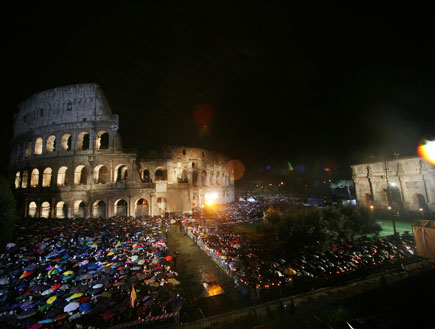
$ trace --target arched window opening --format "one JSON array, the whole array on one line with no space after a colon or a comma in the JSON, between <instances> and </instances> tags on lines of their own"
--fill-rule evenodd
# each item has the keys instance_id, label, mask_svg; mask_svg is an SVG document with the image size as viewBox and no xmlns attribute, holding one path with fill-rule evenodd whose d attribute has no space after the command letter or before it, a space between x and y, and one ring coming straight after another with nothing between
<instances>
[{"instance_id":1,"label":"arched window opening","mask_svg":"<svg viewBox=\"0 0 435 329\"><path fill-rule=\"evenodd\" d=\"M32 150L32 141L28 141L26 142L25 155L26 157L30 157Z\"/></svg>"},{"instance_id":2,"label":"arched window opening","mask_svg":"<svg viewBox=\"0 0 435 329\"><path fill-rule=\"evenodd\" d=\"M50 216L50 203L48 202L43 202L41 205L41 210L40 217L43 218L49 218Z\"/></svg>"},{"instance_id":3,"label":"arched window opening","mask_svg":"<svg viewBox=\"0 0 435 329\"><path fill-rule=\"evenodd\" d=\"M105 202L101 200L97 200L95 203L94 201L92 213L94 218L106 218L106 204Z\"/></svg>"},{"instance_id":4,"label":"arched window opening","mask_svg":"<svg viewBox=\"0 0 435 329\"><path fill-rule=\"evenodd\" d=\"M21 181L21 175L20 171L18 171L16 172L15 181L15 189L18 189L20 187Z\"/></svg>"},{"instance_id":5,"label":"arched window opening","mask_svg":"<svg viewBox=\"0 0 435 329\"><path fill-rule=\"evenodd\" d=\"M166 212L167 206L167 202L166 198L162 197L159 197L157 200L157 207L159 208L160 214L160 215L164 215Z\"/></svg>"},{"instance_id":6,"label":"arched window opening","mask_svg":"<svg viewBox=\"0 0 435 329\"><path fill-rule=\"evenodd\" d=\"M205 170L203 170L201 174L201 184L202 186L206 186L207 184L207 174Z\"/></svg>"},{"instance_id":7,"label":"arched window opening","mask_svg":"<svg viewBox=\"0 0 435 329\"><path fill-rule=\"evenodd\" d=\"M81 218L85 218L86 216L86 206L85 202L81 200L76 200L74 204L74 213L75 217Z\"/></svg>"},{"instance_id":8,"label":"arched window opening","mask_svg":"<svg viewBox=\"0 0 435 329\"><path fill-rule=\"evenodd\" d=\"M393 209L398 210L403 210L404 205L402 201L400 189L396 186L394 186L391 184L389 184L386 190L388 202L388 205L392 207Z\"/></svg>"},{"instance_id":9,"label":"arched window opening","mask_svg":"<svg viewBox=\"0 0 435 329\"><path fill-rule=\"evenodd\" d=\"M94 183L97 184L106 184L109 180L107 167L103 165L99 165L95 167L94 172Z\"/></svg>"},{"instance_id":10,"label":"arched window opening","mask_svg":"<svg viewBox=\"0 0 435 329\"><path fill-rule=\"evenodd\" d=\"M31 175L31 179L30 186L33 188L37 187L39 184L39 171L36 167L34 170L33 168Z\"/></svg>"},{"instance_id":11,"label":"arched window opening","mask_svg":"<svg viewBox=\"0 0 435 329\"><path fill-rule=\"evenodd\" d=\"M128 169L127 165L125 165L121 164L123 165L118 165L115 169L115 182L128 180Z\"/></svg>"},{"instance_id":12,"label":"arched window opening","mask_svg":"<svg viewBox=\"0 0 435 329\"><path fill-rule=\"evenodd\" d=\"M37 207L36 203L32 201L32 202L29 203L28 210L28 217L35 218L37 213Z\"/></svg>"},{"instance_id":13,"label":"arched window opening","mask_svg":"<svg viewBox=\"0 0 435 329\"><path fill-rule=\"evenodd\" d=\"M419 193L415 194L414 193L413 198L414 208L418 211L424 214L428 214L429 212L429 208L427 203L426 202L425 197L421 194L417 194Z\"/></svg>"},{"instance_id":14,"label":"arched window opening","mask_svg":"<svg viewBox=\"0 0 435 329\"><path fill-rule=\"evenodd\" d=\"M51 152L55 151L56 147L56 137L53 135L52 135L48 137L46 147L47 152Z\"/></svg>"},{"instance_id":15,"label":"arched window opening","mask_svg":"<svg viewBox=\"0 0 435 329\"><path fill-rule=\"evenodd\" d=\"M179 177L179 183L186 183L190 182L188 180L188 175L186 170L183 170L181 174L181 177Z\"/></svg>"},{"instance_id":16,"label":"arched window opening","mask_svg":"<svg viewBox=\"0 0 435 329\"><path fill-rule=\"evenodd\" d=\"M87 183L87 169L84 165L80 165L76 167L74 174L74 184L77 185L86 185Z\"/></svg>"},{"instance_id":17,"label":"arched window opening","mask_svg":"<svg viewBox=\"0 0 435 329\"><path fill-rule=\"evenodd\" d=\"M27 188L28 182L28 172L26 169L23 173L21 184L21 188Z\"/></svg>"},{"instance_id":18,"label":"arched window opening","mask_svg":"<svg viewBox=\"0 0 435 329\"><path fill-rule=\"evenodd\" d=\"M88 132L82 132L78 135L77 144L77 149L80 150L89 150L90 145L89 134Z\"/></svg>"},{"instance_id":19,"label":"arched window opening","mask_svg":"<svg viewBox=\"0 0 435 329\"><path fill-rule=\"evenodd\" d=\"M118 216L127 216L127 203L125 200L121 199L115 203L115 215Z\"/></svg>"},{"instance_id":20,"label":"arched window opening","mask_svg":"<svg viewBox=\"0 0 435 329\"><path fill-rule=\"evenodd\" d=\"M365 207L369 208L372 202L371 201L371 195L369 193L365 193L364 196L364 203Z\"/></svg>"},{"instance_id":21,"label":"arched window opening","mask_svg":"<svg viewBox=\"0 0 435 329\"><path fill-rule=\"evenodd\" d=\"M42 154L43 141L42 137L37 137L35 141L35 146L34 153L35 155L39 155Z\"/></svg>"},{"instance_id":22,"label":"arched window opening","mask_svg":"<svg viewBox=\"0 0 435 329\"><path fill-rule=\"evenodd\" d=\"M49 187L51 186L52 170L50 167L46 167L43 172L42 187Z\"/></svg>"},{"instance_id":23,"label":"arched window opening","mask_svg":"<svg viewBox=\"0 0 435 329\"><path fill-rule=\"evenodd\" d=\"M148 207L148 203L146 199L140 198L136 203L136 212L135 216L138 217L148 216L149 212Z\"/></svg>"},{"instance_id":24,"label":"arched window opening","mask_svg":"<svg viewBox=\"0 0 435 329\"><path fill-rule=\"evenodd\" d=\"M194 194L193 193L192 202L192 208L197 208L199 205L198 199L198 195Z\"/></svg>"},{"instance_id":25,"label":"arched window opening","mask_svg":"<svg viewBox=\"0 0 435 329\"><path fill-rule=\"evenodd\" d=\"M61 219L62 219L66 218L68 213L68 209L66 204L64 201L60 201L56 204L55 217Z\"/></svg>"},{"instance_id":26,"label":"arched window opening","mask_svg":"<svg viewBox=\"0 0 435 329\"><path fill-rule=\"evenodd\" d=\"M195 186L199 185L198 184L198 172L199 171L195 170L192 173L192 184Z\"/></svg>"},{"instance_id":27,"label":"arched window opening","mask_svg":"<svg viewBox=\"0 0 435 329\"><path fill-rule=\"evenodd\" d=\"M218 171L216 174L216 185L219 186L220 184L220 174Z\"/></svg>"},{"instance_id":28,"label":"arched window opening","mask_svg":"<svg viewBox=\"0 0 435 329\"><path fill-rule=\"evenodd\" d=\"M165 169L157 169L155 173L155 179L153 180L157 181L160 181L167 180L167 173Z\"/></svg>"},{"instance_id":29,"label":"arched window opening","mask_svg":"<svg viewBox=\"0 0 435 329\"><path fill-rule=\"evenodd\" d=\"M64 186L68 185L67 170L68 168L65 166L63 166L59 168L57 178L57 185L60 186Z\"/></svg>"},{"instance_id":30,"label":"arched window opening","mask_svg":"<svg viewBox=\"0 0 435 329\"><path fill-rule=\"evenodd\" d=\"M142 178L143 182L148 183L152 182L151 180L150 173L148 169L144 169L146 170L143 170L142 174Z\"/></svg>"},{"instance_id":31,"label":"arched window opening","mask_svg":"<svg viewBox=\"0 0 435 329\"><path fill-rule=\"evenodd\" d=\"M104 149L108 149L109 147L109 135L108 133L104 131L99 131L96 138L96 148L97 150Z\"/></svg>"},{"instance_id":32,"label":"arched window opening","mask_svg":"<svg viewBox=\"0 0 435 329\"><path fill-rule=\"evenodd\" d=\"M67 151L71 150L71 144L72 138L70 134L64 134L61 141L62 150Z\"/></svg>"}]
</instances>

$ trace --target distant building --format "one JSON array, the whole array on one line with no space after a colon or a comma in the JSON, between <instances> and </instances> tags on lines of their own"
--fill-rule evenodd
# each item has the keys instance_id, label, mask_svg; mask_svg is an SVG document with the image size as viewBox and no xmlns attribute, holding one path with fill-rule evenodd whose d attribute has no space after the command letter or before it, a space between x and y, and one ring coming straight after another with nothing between
<instances>
[{"instance_id":1,"label":"distant building","mask_svg":"<svg viewBox=\"0 0 435 329\"><path fill-rule=\"evenodd\" d=\"M406 158L372 163L353 165L352 168L357 200L359 204L377 209L382 209L395 211L416 212L427 214L431 214L435 213L435 166L434 166L418 157Z\"/></svg>"},{"instance_id":2,"label":"distant building","mask_svg":"<svg viewBox=\"0 0 435 329\"><path fill-rule=\"evenodd\" d=\"M12 141L11 166L15 176L15 187L18 194L20 215L27 217L61 218L68 217L109 217L114 215L131 216L162 215L169 213L190 213L194 209L202 206L207 193L217 193L218 201L223 203L234 201L234 173L230 159L223 155L200 148L177 146L167 146L157 150L150 151L143 159L139 158L136 151L123 149L118 128L118 116L112 113L108 103L100 87L94 83L61 87L35 94L19 105L19 112L15 115L14 134Z\"/></svg>"}]
</instances>

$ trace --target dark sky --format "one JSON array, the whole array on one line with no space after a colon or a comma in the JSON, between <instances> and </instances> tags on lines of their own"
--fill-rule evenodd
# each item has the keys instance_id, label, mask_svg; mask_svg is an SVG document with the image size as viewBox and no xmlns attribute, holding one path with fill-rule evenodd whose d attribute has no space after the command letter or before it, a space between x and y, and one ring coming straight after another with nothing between
<instances>
[{"instance_id":1,"label":"dark sky","mask_svg":"<svg viewBox=\"0 0 435 329\"><path fill-rule=\"evenodd\" d=\"M351 163L368 160L371 153L378 158L389 157L395 152L405 155L413 155L420 138L433 138L435 130L435 61L433 8L401 8L394 4L386 5L352 1L335 5L325 1L284 7L267 1L260 5L249 2L158 2L128 3L119 1L81 5L73 1L69 7L59 2L28 5L21 3L3 13L4 55L6 91L3 97L3 108L7 114L7 129L2 129L2 136L9 141L12 135L12 114L19 102L37 92L68 84L95 82L101 85L111 105L112 111L120 115L120 126L124 147L145 149L164 144L199 146L222 152L242 161L250 171L270 164L277 167L317 160L319 166L347 167ZM209 104L213 109L213 118L204 134L194 119L194 110L198 104Z\"/></svg>"}]
</instances>

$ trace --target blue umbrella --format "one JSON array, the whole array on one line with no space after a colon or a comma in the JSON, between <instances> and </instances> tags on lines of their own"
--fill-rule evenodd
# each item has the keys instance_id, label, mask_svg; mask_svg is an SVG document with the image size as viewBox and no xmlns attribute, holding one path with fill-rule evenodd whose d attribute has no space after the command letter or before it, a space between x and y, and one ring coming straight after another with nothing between
<instances>
[{"instance_id":1,"label":"blue umbrella","mask_svg":"<svg viewBox=\"0 0 435 329\"><path fill-rule=\"evenodd\" d=\"M91 308L91 304L88 302L84 302L86 303L82 303L79 308L79 312L83 312L84 313L90 310Z\"/></svg>"},{"instance_id":2,"label":"blue umbrella","mask_svg":"<svg viewBox=\"0 0 435 329\"><path fill-rule=\"evenodd\" d=\"M32 271L36 269L36 266L32 264L33 265L30 265L24 268L23 270L26 271Z\"/></svg>"},{"instance_id":3,"label":"blue umbrella","mask_svg":"<svg viewBox=\"0 0 435 329\"><path fill-rule=\"evenodd\" d=\"M46 320L42 320L37 323L45 324L47 323L51 323L54 321L51 319L44 319Z\"/></svg>"}]
</instances>

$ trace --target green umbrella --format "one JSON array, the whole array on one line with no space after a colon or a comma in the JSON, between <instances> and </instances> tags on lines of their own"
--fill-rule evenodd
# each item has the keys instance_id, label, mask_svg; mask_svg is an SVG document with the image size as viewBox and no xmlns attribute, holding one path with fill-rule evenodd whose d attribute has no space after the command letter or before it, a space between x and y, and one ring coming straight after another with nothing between
<instances>
[{"instance_id":1,"label":"green umbrella","mask_svg":"<svg viewBox=\"0 0 435 329\"><path fill-rule=\"evenodd\" d=\"M111 298L112 295L113 294L107 291L103 292L101 295L101 297L104 297Z\"/></svg>"},{"instance_id":2,"label":"green umbrella","mask_svg":"<svg viewBox=\"0 0 435 329\"><path fill-rule=\"evenodd\" d=\"M61 279L64 281L68 280L74 277L74 275L71 275L67 276Z\"/></svg>"},{"instance_id":3,"label":"green umbrella","mask_svg":"<svg viewBox=\"0 0 435 329\"><path fill-rule=\"evenodd\" d=\"M38 309L38 311L42 311L50 307L52 305L48 304L47 304L40 306Z\"/></svg>"}]
</instances>

